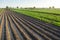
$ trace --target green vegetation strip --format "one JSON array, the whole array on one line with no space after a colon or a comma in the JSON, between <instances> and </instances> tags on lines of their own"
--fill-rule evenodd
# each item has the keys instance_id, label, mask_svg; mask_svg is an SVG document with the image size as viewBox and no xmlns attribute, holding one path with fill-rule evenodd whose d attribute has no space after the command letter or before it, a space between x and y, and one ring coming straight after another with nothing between
<instances>
[{"instance_id":1,"label":"green vegetation strip","mask_svg":"<svg viewBox=\"0 0 60 40\"><path fill-rule=\"evenodd\" d=\"M56 14L60 14L60 9L51 9L45 8L41 8L39 9L26 9L24 10L29 10L34 11L42 12L45 13L43 12L48 13L53 14L51 13Z\"/></svg>"},{"instance_id":2,"label":"green vegetation strip","mask_svg":"<svg viewBox=\"0 0 60 40\"><path fill-rule=\"evenodd\" d=\"M60 26L60 16L57 15L47 14L48 12L44 14L44 13L33 12L34 9L31 10L31 9L25 10L25 9L14 9L13 11L19 12L20 13L24 14L32 17L40 19L41 20L55 25ZM37 11L36 9L35 11ZM41 9L40 10L41 10ZM30 10L30 11L29 10ZM45 11L44 11L45 12ZM58 14L59 14L59 13Z\"/></svg>"},{"instance_id":3,"label":"green vegetation strip","mask_svg":"<svg viewBox=\"0 0 60 40\"><path fill-rule=\"evenodd\" d=\"M1 8L0 10L0 14L5 10Z\"/></svg>"}]
</instances>

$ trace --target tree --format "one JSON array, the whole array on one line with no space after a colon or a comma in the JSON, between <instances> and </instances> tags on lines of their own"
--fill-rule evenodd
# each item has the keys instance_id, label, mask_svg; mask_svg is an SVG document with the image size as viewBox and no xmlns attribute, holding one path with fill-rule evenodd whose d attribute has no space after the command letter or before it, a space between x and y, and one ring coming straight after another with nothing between
<instances>
[{"instance_id":1,"label":"tree","mask_svg":"<svg viewBox=\"0 0 60 40\"><path fill-rule=\"evenodd\" d=\"M8 8L8 6L5 7Z\"/></svg>"},{"instance_id":2,"label":"tree","mask_svg":"<svg viewBox=\"0 0 60 40\"><path fill-rule=\"evenodd\" d=\"M51 9L51 7L48 8Z\"/></svg>"},{"instance_id":3,"label":"tree","mask_svg":"<svg viewBox=\"0 0 60 40\"><path fill-rule=\"evenodd\" d=\"M37 8L35 6L32 8Z\"/></svg>"},{"instance_id":4,"label":"tree","mask_svg":"<svg viewBox=\"0 0 60 40\"><path fill-rule=\"evenodd\" d=\"M19 8L18 5L17 8Z\"/></svg>"},{"instance_id":5,"label":"tree","mask_svg":"<svg viewBox=\"0 0 60 40\"><path fill-rule=\"evenodd\" d=\"M55 8L53 5L52 8Z\"/></svg>"}]
</instances>

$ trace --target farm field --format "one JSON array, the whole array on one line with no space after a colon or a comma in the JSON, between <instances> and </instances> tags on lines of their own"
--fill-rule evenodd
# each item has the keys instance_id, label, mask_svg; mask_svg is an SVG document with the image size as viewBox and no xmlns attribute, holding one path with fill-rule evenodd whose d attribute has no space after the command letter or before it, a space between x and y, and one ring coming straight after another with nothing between
<instances>
[{"instance_id":1,"label":"farm field","mask_svg":"<svg viewBox=\"0 0 60 40\"><path fill-rule=\"evenodd\" d=\"M59 3L60 5L60 0L0 0L0 40L60 40L60 6Z\"/></svg>"},{"instance_id":2,"label":"farm field","mask_svg":"<svg viewBox=\"0 0 60 40\"><path fill-rule=\"evenodd\" d=\"M8 9L3 9L3 11L1 12L1 14L0 14L0 40L60 40L60 27L56 26L49 23L46 23L46 22L42 21L31 16L29 16L30 14L27 16L27 14L25 15L25 14L22 14L22 10L21 13L20 12L18 13L18 12L16 12L15 10L13 11L13 9L12 10L8 10ZM26 11L24 10L27 13ZM35 13L35 12L32 12ZM19 10L20 11L20 10ZM28 11L29 12L29 11ZM30 13L31 13L31 12ZM34 15L33 16L34 16Z\"/></svg>"},{"instance_id":3,"label":"farm field","mask_svg":"<svg viewBox=\"0 0 60 40\"><path fill-rule=\"evenodd\" d=\"M58 26L60 26L60 9L14 9L12 10L26 15L27 15L41 20L42 21L52 24Z\"/></svg>"}]
</instances>

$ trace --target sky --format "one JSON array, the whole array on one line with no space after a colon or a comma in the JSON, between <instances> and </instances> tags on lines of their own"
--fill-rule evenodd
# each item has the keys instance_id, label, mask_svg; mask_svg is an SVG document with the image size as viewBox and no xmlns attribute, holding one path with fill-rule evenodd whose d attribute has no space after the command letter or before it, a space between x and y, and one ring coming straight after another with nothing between
<instances>
[{"instance_id":1,"label":"sky","mask_svg":"<svg viewBox=\"0 0 60 40\"><path fill-rule=\"evenodd\" d=\"M16 6L23 7L35 7L33 6L37 7L41 7L45 8L51 6L52 7L53 6L57 8L60 8L60 0L0 0L0 8L5 8L6 6L13 7L18 7Z\"/></svg>"}]
</instances>

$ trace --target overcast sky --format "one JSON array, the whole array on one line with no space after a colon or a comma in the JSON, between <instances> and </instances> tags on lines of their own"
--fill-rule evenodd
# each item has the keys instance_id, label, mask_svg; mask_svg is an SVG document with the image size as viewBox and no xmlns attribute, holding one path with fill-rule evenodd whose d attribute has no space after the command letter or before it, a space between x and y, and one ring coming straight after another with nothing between
<instances>
[{"instance_id":1,"label":"overcast sky","mask_svg":"<svg viewBox=\"0 0 60 40\"><path fill-rule=\"evenodd\" d=\"M41 7L45 7L54 6L58 8L60 8L60 0L0 0L0 7L2 7L2 8L7 6L12 7L18 7L16 6L23 7L34 7L32 6Z\"/></svg>"}]
</instances>

